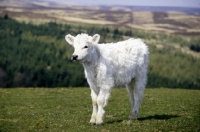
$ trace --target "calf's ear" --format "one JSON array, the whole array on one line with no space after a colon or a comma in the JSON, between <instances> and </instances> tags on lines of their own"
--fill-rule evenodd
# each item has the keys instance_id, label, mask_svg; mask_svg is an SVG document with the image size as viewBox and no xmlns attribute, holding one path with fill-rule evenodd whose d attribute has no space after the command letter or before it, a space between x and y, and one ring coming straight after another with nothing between
<instances>
[{"instance_id":1,"label":"calf's ear","mask_svg":"<svg viewBox=\"0 0 200 132\"><path fill-rule=\"evenodd\" d=\"M71 45L73 45L74 41L74 36L73 36L69 34L65 36L65 40Z\"/></svg>"},{"instance_id":2,"label":"calf's ear","mask_svg":"<svg viewBox=\"0 0 200 132\"><path fill-rule=\"evenodd\" d=\"M99 42L100 36L99 34L95 34L92 38L92 42L93 44L97 44Z\"/></svg>"}]
</instances>

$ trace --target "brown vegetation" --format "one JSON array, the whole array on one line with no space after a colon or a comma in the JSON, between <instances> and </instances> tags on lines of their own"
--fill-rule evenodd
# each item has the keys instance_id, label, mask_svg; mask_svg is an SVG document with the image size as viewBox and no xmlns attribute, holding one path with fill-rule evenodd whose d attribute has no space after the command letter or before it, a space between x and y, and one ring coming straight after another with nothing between
<instances>
[{"instance_id":1,"label":"brown vegetation","mask_svg":"<svg viewBox=\"0 0 200 132\"><path fill-rule=\"evenodd\" d=\"M68 24L75 24L82 25L87 24L100 25L114 27L122 28L126 28L130 29L130 28L143 30L148 31L152 31L177 34L188 35L200 35L200 16L196 15L191 15L182 13L174 12L159 12L137 11L115 11L97 10L73 9L69 9L47 8L31 7L33 8L15 7L0 7L0 15L2 16L6 14L15 19L19 21L30 22L37 24L45 23L51 21Z\"/></svg>"}]
</instances>

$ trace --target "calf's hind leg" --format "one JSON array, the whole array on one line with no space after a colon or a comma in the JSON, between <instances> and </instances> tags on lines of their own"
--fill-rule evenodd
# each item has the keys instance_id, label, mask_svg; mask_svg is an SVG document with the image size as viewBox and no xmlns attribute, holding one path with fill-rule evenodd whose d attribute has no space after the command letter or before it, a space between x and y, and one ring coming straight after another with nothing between
<instances>
[{"instance_id":1,"label":"calf's hind leg","mask_svg":"<svg viewBox=\"0 0 200 132\"><path fill-rule=\"evenodd\" d=\"M132 112L134 108L134 85L135 81L133 78L132 81L128 84L126 86L127 91L129 94L130 101L131 105L131 112L129 118L132 119L134 118L132 114ZM137 115L136 116L137 118Z\"/></svg>"},{"instance_id":2,"label":"calf's hind leg","mask_svg":"<svg viewBox=\"0 0 200 132\"><path fill-rule=\"evenodd\" d=\"M135 80L133 93L134 99L134 103L133 108L131 112L130 119L136 119L138 118L139 108L142 101L145 88L146 82L146 78L144 77L139 77L141 78L136 78Z\"/></svg>"}]
</instances>

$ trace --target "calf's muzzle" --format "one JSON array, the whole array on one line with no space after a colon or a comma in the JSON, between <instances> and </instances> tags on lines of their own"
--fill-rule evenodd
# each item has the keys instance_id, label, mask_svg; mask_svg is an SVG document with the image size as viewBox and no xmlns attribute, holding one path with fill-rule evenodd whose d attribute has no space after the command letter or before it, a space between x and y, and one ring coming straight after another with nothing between
<instances>
[{"instance_id":1,"label":"calf's muzzle","mask_svg":"<svg viewBox=\"0 0 200 132\"><path fill-rule=\"evenodd\" d=\"M71 59L73 60L77 60L78 59L78 55L72 55Z\"/></svg>"}]
</instances>

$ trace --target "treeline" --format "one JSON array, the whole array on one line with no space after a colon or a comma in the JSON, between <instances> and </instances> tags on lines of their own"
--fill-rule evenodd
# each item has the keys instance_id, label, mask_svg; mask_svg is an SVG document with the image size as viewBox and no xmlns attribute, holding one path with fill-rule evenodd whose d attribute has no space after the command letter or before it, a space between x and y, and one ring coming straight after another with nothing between
<instances>
[{"instance_id":1,"label":"treeline","mask_svg":"<svg viewBox=\"0 0 200 132\"><path fill-rule=\"evenodd\" d=\"M180 41L180 43L185 44L186 42L180 37L169 36L167 35L148 33L136 30L127 30L111 29L106 27L84 26L86 27L69 25L58 24L54 22L50 22L46 24L37 25L20 23L12 19L6 15L0 19L0 87L79 87L88 86L86 79L85 79L82 65L71 61L70 57L74 49L66 43L64 38L67 33L74 35L84 32L92 35L97 33L101 35L101 39L100 42L110 42L123 40L124 36L130 37L150 39L161 39L165 38L165 41ZM151 54L150 59L148 87L170 87L177 88L175 87L188 88L200 88L200 82L199 71L188 71L191 70L196 70L200 65L198 60L181 53L176 53L167 49L158 50L155 46L149 45ZM174 57L177 62L170 64L170 60ZM172 71L174 67L177 71ZM175 63L179 66L174 66ZM170 56L169 53L173 53ZM188 63L186 65L182 63Z\"/></svg>"},{"instance_id":2,"label":"treeline","mask_svg":"<svg viewBox=\"0 0 200 132\"><path fill-rule=\"evenodd\" d=\"M82 71L82 66L71 62L69 58L64 55L68 48L61 44L63 38L60 37L66 34L62 31L66 30L67 31L70 26L65 26L65 30L60 30L62 26L55 23L50 23L43 25L37 26L30 24L19 23L11 19L2 19L1 17L0 22L0 77L0 87L53 87L76 86L86 86L87 84Z\"/></svg>"}]
</instances>

